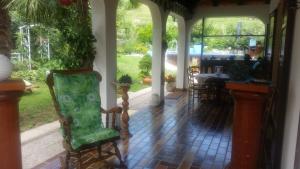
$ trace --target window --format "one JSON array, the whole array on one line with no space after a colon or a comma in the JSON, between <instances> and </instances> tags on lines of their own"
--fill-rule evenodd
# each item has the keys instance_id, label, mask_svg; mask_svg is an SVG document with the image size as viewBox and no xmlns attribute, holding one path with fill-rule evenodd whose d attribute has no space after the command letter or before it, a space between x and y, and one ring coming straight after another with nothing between
<instances>
[{"instance_id":1,"label":"window","mask_svg":"<svg viewBox=\"0 0 300 169\"><path fill-rule=\"evenodd\" d=\"M205 18L195 24L192 33L192 47L196 44L200 44L201 48L201 58L215 59L229 59L227 58L243 59L245 54L249 54L253 59L264 56L263 49L265 45L265 24L258 19L250 17L228 17L224 18ZM192 54L191 49L189 54Z\"/></svg>"}]
</instances>

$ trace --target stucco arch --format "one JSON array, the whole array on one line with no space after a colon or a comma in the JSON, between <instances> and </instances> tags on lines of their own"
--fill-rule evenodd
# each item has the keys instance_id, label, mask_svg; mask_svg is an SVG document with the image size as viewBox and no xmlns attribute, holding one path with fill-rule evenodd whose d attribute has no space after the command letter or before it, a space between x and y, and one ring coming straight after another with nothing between
<instances>
[{"instance_id":1,"label":"stucco arch","mask_svg":"<svg viewBox=\"0 0 300 169\"><path fill-rule=\"evenodd\" d=\"M164 70L165 62L165 51L166 49L164 43L164 38L166 34L166 23L169 12L164 10L164 9L155 3L149 0L140 0L139 2L143 3L144 4L149 7L151 13L153 25L152 46L152 100L151 104L153 105L157 105L164 101L164 76L165 68Z\"/></svg>"},{"instance_id":2,"label":"stucco arch","mask_svg":"<svg viewBox=\"0 0 300 169\"><path fill-rule=\"evenodd\" d=\"M176 83L176 88L181 89L185 89L187 86L187 73L188 61L189 43L191 28L190 30L191 27L187 21L184 17L172 12L169 14L177 19L176 20L178 25L178 43L177 60L177 64Z\"/></svg>"}]
</instances>

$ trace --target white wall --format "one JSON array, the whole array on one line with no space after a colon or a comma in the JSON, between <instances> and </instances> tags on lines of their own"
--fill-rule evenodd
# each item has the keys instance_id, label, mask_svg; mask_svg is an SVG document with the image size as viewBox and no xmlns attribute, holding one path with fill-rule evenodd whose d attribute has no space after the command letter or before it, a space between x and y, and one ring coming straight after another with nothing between
<instances>
[{"instance_id":1,"label":"white wall","mask_svg":"<svg viewBox=\"0 0 300 169\"><path fill-rule=\"evenodd\" d=\"M299 46L300 42L300 12L298 9L297 13L296 18L294 38L292 55L291 66L291 70L289 84L288 99L285 123L284 136L282 159L281 169L294 169L295 153L299 121L300 103L300 69L300 50Z\"/></svg>"}]
</instances>

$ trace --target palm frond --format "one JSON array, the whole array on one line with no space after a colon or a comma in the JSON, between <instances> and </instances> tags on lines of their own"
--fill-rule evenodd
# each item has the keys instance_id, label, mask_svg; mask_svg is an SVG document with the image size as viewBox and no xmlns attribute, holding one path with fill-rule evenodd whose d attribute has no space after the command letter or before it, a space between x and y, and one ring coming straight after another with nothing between
<instances>
[{"instance_id":1,"label":"palm frond","mask_svg":"<svg viewBox=\"0 0 300 169\"><path fill-rule=\"evenodd\" d=\"M36 22L43 23L47 22L52 19L56 13L56 10L58 5L56 0L4 0L7 8L9 8L11 10L16 10L20 12L22 14L31 22Z\"/></svg>"}]
</instances>

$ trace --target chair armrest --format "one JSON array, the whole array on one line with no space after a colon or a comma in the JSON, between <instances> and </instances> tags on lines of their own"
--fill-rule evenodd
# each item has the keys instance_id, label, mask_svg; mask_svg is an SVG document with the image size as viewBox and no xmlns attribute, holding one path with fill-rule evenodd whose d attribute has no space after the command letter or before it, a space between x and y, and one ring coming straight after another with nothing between
<instances>
[{"instance_id":1,"label":"chair armrest","mask_svg":"<svg viewBox=\"0 0 300 169\"><path fill-rule=\"evenodd\" d=\"M121 114L122 112L122 108L120 107L115 107L107 111L109 113L116 113Z\"/></svg>"},{"instance_id":2,"label":"chair armrest","mask_svg":"<svg viewBox=\"0 0 300 169\"><path fill-rule=\"evenodd\" d=\"M59 117L59 121L63 126L67 125L68 127L72 122L73 124L73 118L71 117L66 117L68 118L63 117Z\"/></svg>"},{"instance_id":3,"label":"chair armrest","mask_svg":"<svg viewBox=\"0 0 300 169\"><path fill-rule=\"evenodd\" d=\"M112 128L118 130L120 129L120 126L118 126L118 124L120 125L122 111L122 108L120 107L115 107L109 110L105 110L102 108L101 107L101 112L106 114L106 128Z\"/></svg>"}]
</instances>

